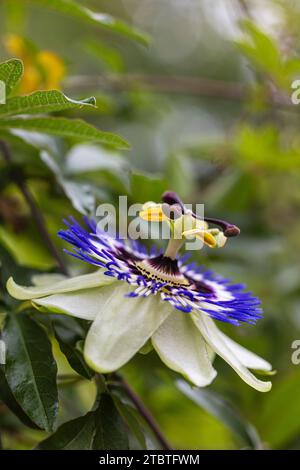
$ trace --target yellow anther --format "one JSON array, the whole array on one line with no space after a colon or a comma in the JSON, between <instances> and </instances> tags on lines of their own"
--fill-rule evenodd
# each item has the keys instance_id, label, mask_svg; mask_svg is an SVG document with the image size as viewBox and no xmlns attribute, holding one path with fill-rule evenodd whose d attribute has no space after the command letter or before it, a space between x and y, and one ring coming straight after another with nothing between
<instances>
[{"instance_id":1,"label":"yellow anther","mask_svg":"<svg viewBox=\"0 0 300 470\"><path fill-rule=\"evenodd\" d=\"M143 207L141 211L140 211L139 215L143 220L151 222L160 222L167 219L163 212L160 204L156 204L152 202L148 202L143 205Z\"/></svg>"},{"instance_id":2,"label":"yellow anther","mask_svg":"<svg viewBox=\"0 0 300 470\"><path fill-rule=\"evenodd\" d=\"M215 235L214 235L217 245L218 248L222 248L225 244L227 242L227 238L222 231L219 231L219 233Z\"/></svg>"},{"instance_id":3,"label":"yellow anther","mask_svg":"<svg viewBox=\"0 0 300 470\"><path fill-rule=\"evenodd\" d=\"M192 229L190 230L185 231L181 234L185 237L189 237L194 236L199 239L205 244L211 248L214 248L218 246L215 237L208 230Z\"/></svg>"}]
</instances>

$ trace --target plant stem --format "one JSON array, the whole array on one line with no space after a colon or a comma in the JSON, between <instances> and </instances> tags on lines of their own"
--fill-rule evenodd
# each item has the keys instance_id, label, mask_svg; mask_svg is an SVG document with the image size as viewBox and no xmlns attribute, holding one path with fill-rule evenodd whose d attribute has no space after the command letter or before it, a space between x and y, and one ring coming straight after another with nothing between
<instances>
[{"instance_id":1,"label":"plant stem","mask_svg":"<svg viewBox=\"0 0 300 470\"><path fill-rule=\"evenodd\" d=\"M16 175L14 178L14 182L16 183L23 195L30 209L32 217L36 223L38 229L50 252L56 261L60 270L63 274L68 275L67 270L61 255L57 249L50 236L47 230L45 220L42 213L36 203L25 181L22 177ZM12 157L9 147L6 142L0 140L0 150L6 163L10 166L13 162Z\"/></svg>"},{"instance_id":2,"label":"plant stem","mask_svg":"<svg viewBox=\"0 0 300 470\"><path fill-rule=\"evenodd\" d=\"M252 89L249 85L239 82L232 82L221 80L217 80L200 77L165 75L147 75L135 74L119 75L118 74L105 76L72 76L65 80L64 84L65 88L72 92L88 90L91 88L98 88L104 90L111 90L117 92L136 90L148 91L156 93L183 93L215 99L219 99L240 102L246 101L251 95ZM266 103L292 112L296 112L296 110L287 94L279 92L276 88L275 92L270 90L266 98Z\"/></svg>"},{"instance_id":3,"label":"plant stem","mask_svg":"<svg viewBox=\"0 0 300 470\"><path fill-rule=\"evenodd\" d=\"M248 95L249 90L247 86L242 83L238 83L219 80L208 79L203 77L180 76L170 75L147 75L135 74L119 75L118 74L105 76L71 76L64 82L67 89L74 90L82 90L94 87L119 91L123 91L139 89L155 92L180 93L185 93L207 97L243 101Z\"/></svg>"},{"instance_id":4,"label":"plant stem","mask_svg":"<svg viewBox=\"0 0 300 470\"><path fill-rule=\"evenodd\" d=\"M114 374L114 376L117 380L122 386L127 395L135 406L138 411L145 420L151 429L164 450L170 450L172 449L170 445L160 430L158 425L155 420L136 393L134 391L126 380L118 374Z\"/></svg>"}]
</instances>

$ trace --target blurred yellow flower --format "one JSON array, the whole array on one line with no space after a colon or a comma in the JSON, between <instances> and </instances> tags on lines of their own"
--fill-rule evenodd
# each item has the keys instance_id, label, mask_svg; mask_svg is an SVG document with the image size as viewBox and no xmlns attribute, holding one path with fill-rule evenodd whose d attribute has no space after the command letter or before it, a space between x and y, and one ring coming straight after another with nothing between
<instances>
[{"instance_id":1,"label":"blurred yellow flower","mask_svg":"<svg viewBox=\"0 0 300 470\"><path fill-rule=\"evenodd\" d=\"M62 59L56 54L50 51L46 50L44 51L40 51L37 55L37 61L41 66L45 72L45 89L55 89L60 88L60 84L63 79L65 75L66 71L65 65Z\"/></svg>"},{"instance_id":2,"label":"blurred yellow flower","mask_svg":"<svg viewBox=\"0 0 300 470\"><path fill-rule=\"evenodd\" d=\"M25 59L26 53L26 48L24 40L20 37L14 34L9 34L7 35L6 35L4 40L6 48L9 52L18 56L21 58Z\"/></svg>"},{"instance_id":3,"label":"blurred yellow flower","mask_svg":"<svg viewBox=\"0 0 300 470\"><path fill-rule=\"evenodd\" d=\"M24 76L19 89L20 93L27 94L39 89L49 90L52 89L61 89L61 83L66 73L66 69L64 61L55 53L49 50L37 51L21 37L15 34L8 34L5 38L5 45L8 52L13 55L19 58L23 61L25 68Z\"/></svg>"}]
</instances>

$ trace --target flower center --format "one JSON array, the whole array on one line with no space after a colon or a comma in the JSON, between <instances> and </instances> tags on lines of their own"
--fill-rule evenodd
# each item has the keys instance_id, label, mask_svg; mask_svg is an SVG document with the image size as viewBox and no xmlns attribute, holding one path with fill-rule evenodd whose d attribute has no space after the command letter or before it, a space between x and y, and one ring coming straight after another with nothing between
<instances>
[{"instance_id":1,"label":"flower center","mask_svg":"<svg viewBox=\"0 0 300 470\"><path fill-rule=\"evenodd\" d=\"M141 261L136 261L135 265L138 271L144 276L149 279L160 282L165 283L169 285L176 286L189 286L190 282L186 278L180 271L178 267L177 260L165 255L159 255L159 256Z\"/></svg>"}]
</instances>

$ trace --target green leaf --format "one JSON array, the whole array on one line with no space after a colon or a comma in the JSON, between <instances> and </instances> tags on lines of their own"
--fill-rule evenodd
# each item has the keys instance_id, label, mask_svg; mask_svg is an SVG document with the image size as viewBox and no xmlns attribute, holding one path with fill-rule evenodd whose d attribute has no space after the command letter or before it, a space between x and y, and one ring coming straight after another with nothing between
<instances>
[{"instance_id":1,"label":"green leaf","mask_svg":"<svg viewBox=\"0 0 300 470\"><path fill-rule=\"evenodd\" d=\"M16 400L10 388L6 379L3 365L0 368L0 399L10 410L13 413L17 416L22 423L29 427L37 429L39 427L34 423L33 423L23 410Z\"/></svg>"},{"instance_id":2,"label":"green leaf","mask_svg":"<svg viewBox=\"0 0 300 470\"><path fill-rule=\"evenodd\" d=\"M144 203L146 201L153 201L160 200L161 195L164 191L168 189L168 185L166 180L164 178L150 174L144 173L133 173L131 176L131 191L132 199L136 202Z\"/></svg>"},{"instance_id":3,"label":"green leaf","mask_svg":"<svg viewBox=\"0 0 300 470\"><path fill-rule=\"evenodd\" d=\"M134 40L144 45L148 45L150 41L148 36L137 29L129 25L121 20L117 19L110 15L105 13L94 12L84 6L81 5L73 0L29 0L35 3L48 7L57 11L100 26L110 31L117 33Z\"/></svg>"},{"instance_id":4,"label":"green leaf","mask_svg":"<svg viewBox=\"0 0 300 470\"><path fill-rule=\"evenodd\" d=\"M67 137L77 139L84 141L96 141L109 146L122 149L128 149L129 145L125 140L117 135L99 130L93 126L79 119L70 119L59 117L22 118L21 117L12 119L0 120L0 128L19 129L49 134L63 137Z\"/></svg>"},{"instance_id":5,"label":"green leaf","mask_svg":"<svg viewBox=\"0 0 300 470\"><path fill-rule=\"evenodd\" d=\"M256 24L249 20L244 20L242 23L242 27L245 32L249 34L247 40L241 40L236 42L238 47L253 63L256 67L268 75L273 77L277 82L278 85L284 85L286 81L286 73L284 64L280 52L279 48L274 39L258 28Z\"/></svg>"},{"instance_id":6,"label":"green leaf","mask_svg":"<svg viewBox=\"0 0 300 470\"><path fill-rule=\"evenodd\" d=\"M62 188L64 192L69 199L75 209L79 212L86 215L90 214L94 211L95 207L95 196L92 188L89 183L85 183L78 181L74 181L70 178L66 178L64 175L64 171L65 169L63 164L57 162L51 153L44 150L40 151L40 156L43 162L48 166L55 176L58 182Z\"/></svg>"},{"instance_id":7,"label":"green leaf","mask_svg":"<svg viewBox=\"0 0 300 470\"><path fill-rule=\"evenodd\" d=\"M142 427L139 422L135 415L136 411L132 406L122 402L121 398L115 396L115 402L117 407L119 411L135 439L140 448L144 450L147 449L146 439Z\"/></svg>"},{"instance_id":8,"label":"green leaf","mask_svg":"<svg viewBox=\"0 0 300 470\"><path fill-rule=\"evenodd\" d=\"M98 408L95 413L96 425L96 430L94 438L93 447L94 450L125 450L129 448L127 432L123 421L110 395L106 394L101 394Z\"/></svg>"},{"instance_id":9,"label":"green leaf","mask_svg":"<svg viewBox=\"0 0 300 470\"><path fill-rule=\"evenodd\" d=\"M61 426L58 429L54 434L39 444L36 450L91 450L92 448L95 429L95 416L93 412L89 412L88 414L65 423Z\"/></svg>"},{"instance_id":10,"label":"green leaf","mask_svg":"<svg viewBox=\"0 0 300 470\"><path fill-rule=\"evenodd\" d=\"M234 433L243 443L252 448L261 448L261 442L256 430L252 425L242 418L238 412L233 408L231 404L218 394L210 390L208 391L197 388L192 388L188 383L183 380L178 380L176 383L177 388L190 399L209 413L218 419Z\"/></svg>"},{"instance_id":11,"label":"green leaf","mask_svg":"<svg viewBox=\"0 0 300 470\"><path fill-rule=\"evenodd\" d=\"M106 69L115 73L122 73L124 70L124 63L121 55L114 47L110 47L98 41L90 40L85 43L85 49L102 63Z\"/></svg>"},{"instance_id":12,"label":"green leaf","mask_svg":"<svg viewBox=\"0 0 300 470\"><path fill-rule=\"evenodd\" d=\"M300 427L299 415L300 411L299 391L300 383L300 375L299 371L295 370L296 371L283 378L276 386L266 401L261 409L258 417L261 430L265 439L271 446L271 448L287 448L286 445L299 437Z\"/></svg>"},{"instance_id":13,"label":"green leaf","mask_svg":"<svg viewBox=\"0 0 300 470\"><path fill-rule=\"evenodd\" d=\"M64 181L60 182L66 194L72 203L73 207L83 213L90 213L94 209L93 205L96 199L107 199L107 194L104 190L112 191L118 194L124 194L128 192L130 176L128 163L120 153L104 147L90 143L76 145L67 153L64 159Z\"/></svg>"},{"instance_id":14,"label":"green leaf","mask_svg":"<svg viewBox=\"0 0 300 470\"><path fill-rule=\"evenodd\" d=\"M0 64L0 80L4 82L6 86L6 95L9 96L20 80L23 74L23 64L21 60L15 59L11 59L7 61ZM0 108L1 110L1 105Z\"/></svg>"},{"instance_id":15,"label":"green leaf","mask_svg":"<svg viewBox=\"0 0 300 470\"><path fill-rule=\"evenodd\" d=\"M217 210L222 211L242 211L246 209L250 203L251 199L254 200L257 193L257 188L254 176L249 172L244 172L239 169L234 169L230 172L223 174L212 183L210 187L209 206L209 210L213 211ZM238 193L239 197L236 196Z\"/></svg>"},{"instance_id":16,"label":"green leaf","mask_svg":"<svg viewBox=\"0 0 300 470\"><path fill-rule=\"evenodd\" d=\"M71 367L79 374L89 380L93 377L94 373L87 365L80 350L76 346L78 342L84 338L84 332L77 320L69 317L59 316L53 315L53 324L56 338L62 352L66 357Z\"/></svg>"},{"instance_id":17,"label":"green leaf","mask_svg":"<svg viewBox=\"0 0 300 470\"><path fill-rule=\"evenodd\" d=\"M65 110L69 109L80 108L84 106L90 106L95 107L96 101L94 97L90 97L86 99L77 101L68 97L59 91L55 90L51 90L49 91L37 91L29 95L21 96L16 96L8 99L4 105L0 106L0 118L20 114L39 114Z\"/></svg>"},{"instance_id":18,"label":"green leaf","mask_svg":"<svg viewBox=\"0 0 300 470\"><path fill-rule=\"evenodd\" d=\"M128 444L127 431L114 403L111 397L106 393L101 395L97 409L81 417L63 424L53 435L39 444L38 450L94 450L123 450L128 449Z\"/></svg>"},{"instance_id":19,"label":"green leaf","mask_svg":"<svg viewBox=\"0 0 300 470\"><path fill-rule=\"evenodd\" d=\"M86 183L68 180L66 178L62 178L60 183L66 195L69 199L73 206L75 210L85 215L90 214L94 211L96 203L95 202L95 196L92 188L90 184Z\"/></svg>"},{"instance_id":20,"label":"green leaf","mask_svg":"<svg viewBox=\"0 0 300 470\"><path fill-rule=\"evenodd\" d=\"M24 22L25 24L26 9L25 5L21 5L11 1L9 2L5 2L5 21L6 31L14 32L18 31L19 34L23 34L25 27Z\"/></svg>"},{"instance_id":21,"label":"green leaf","mask_svg":"<svg viewBox=\"0 0 300 470\"><path fill-rule=\"evenodd\" d=\"M248 34L252 42L248 43L249 47L248 52L253 51L253 59L265 69L271 72L276 72L280 69L281 65L281 59L278 47L274 40L257 27L251 20L246 20L242 22L243 28Z\"/></svg>"},{"instance_id":22,"label":"green leaf","mask_svg":"<svg viewBox=\"0 0 300 470\"><path fill-rule=\"evenodd\" d=\"M52 354L51 345L45 332L38 324L25 314L14 314L12 313L8 315L3 332L3 339L6 345L6 355L5 376L12 392L16 400L32 421L39 427L48 431L51 431L55 425L58 408L58 401L56 381L57 368Z\"/></svg>"},{"instance_id":23,"label":"green leaf","mask_svg":"<svg viewBox=\"0 0 300 470\"><path fill-rule=\"evenodd\" d=\"M236 134L232 144L236 156L235 160L237 165L246 168L265 168L269 170L276 170L281 172L287 170L291 170L299 168L300 154L299 148L294 145L282 145L280 133L278 128L270 125L255 127L245 125L236 131Z\"/></svg>"},{"instance_id":24,"label":"green leaf","mask_svg":"<svg viewBox=\"0 0 300 470\"><path fill-rule=\"evenodd\" d=\"M25 284L30 283L31 277L33 273L33 270L29 269L19 265L16 260L6 248L0 243L0 280L3 285L6 285L8 278L12 276L17 279L21 282Z\"/></svg>"},{"instance_id":25,"label":"green leaf","mask_svg":"<svg viewBox=\"0 0 300 470\"><path fill-rule=\"evenodd\" d=\"M170 155L166 162L166 166L167 170L166 172L168 177L169 187L175 188L179 195L180 194L183 199L187 197L191 194L193 190L194 182L193 178L194 176L193 171L190 160L187 155L182 152L175 152Z\"/></svg>"},{"instance_id":26,"label":"green leaf","mask_svg":"<svg viewBox=\"0 0 300 470\"><path fill-rule=\"evenodd\" d=\"M34 225L33 221L31 221L19 233L7 225L0 225L0 241L12 255L20 265L23 265L33 269L35 268L43 270L53 268L55 265L53 258L45 246L40 238L36 239L37 235L36 227Z\"/></svg>"}]
</instances>

